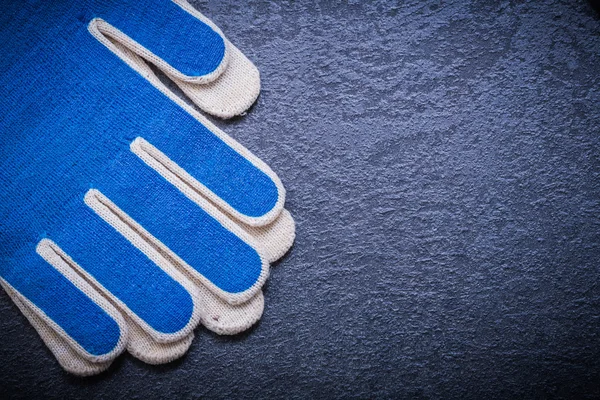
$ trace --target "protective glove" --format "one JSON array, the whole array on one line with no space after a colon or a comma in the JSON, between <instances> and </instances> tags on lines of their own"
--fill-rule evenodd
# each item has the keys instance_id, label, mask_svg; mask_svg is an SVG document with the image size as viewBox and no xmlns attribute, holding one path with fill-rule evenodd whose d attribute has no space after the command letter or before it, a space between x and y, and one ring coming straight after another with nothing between
<instances>
[{"instance_id":1,"label":"protective glove","mask_svg":"<svg viewBox=\"0 0 600 400\"><path fill-rule=\"evenodd\" d=\"M65 369L80 375L93 374L105 369L126 347L133 355L149 363L167 362L185 353L193 337L193 328L200 322L218 333L236 333L251 326L262 314L263 299L260 289L268 274L268 263L281 256L291 245L294 235L293 219L283 208L285 193L280 181L269 167L195 111L161 83L143 60L150 61L175 81L201 109L226 118L244 111L255 99L259 89L258 75L251 63L225 39L215 26L185 3L154 0L144 3L145 9L127 2L5 2L0 20L2 58L0 83L4 96L0 99L2 143L0 215L0 283L40 334Z\"/></svg>"}]
</instances>

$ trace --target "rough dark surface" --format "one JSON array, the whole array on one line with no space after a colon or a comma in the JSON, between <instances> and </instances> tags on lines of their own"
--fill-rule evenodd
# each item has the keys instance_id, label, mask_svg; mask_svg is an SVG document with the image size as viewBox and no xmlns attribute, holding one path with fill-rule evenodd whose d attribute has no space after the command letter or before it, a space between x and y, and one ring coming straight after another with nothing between
<instances>
[{"instance_id":1,"label":"rough dark surface","mask_svg":"<svg viewBox=\"0 0 600 400\"><path fill-rule=\"evenodd\" d=\"M352 2L251 1L245 4L229 0L195 2L262 70L262 96L246 117L219 124L273 167L288 189L287 207L297 220L297 240L292 250L274 269L266 291L266 310L262 320L252 331L235 338L220 337L201 328L187 357L166 366L150 367L125 354L102 376L80 380L63 372L32 329L4 294L0 295L0 397L91 398L420 398L599 398L600 389L600 17L593 5L582 0L533 2L460 1Z\"/></svg>"}]
</instances>

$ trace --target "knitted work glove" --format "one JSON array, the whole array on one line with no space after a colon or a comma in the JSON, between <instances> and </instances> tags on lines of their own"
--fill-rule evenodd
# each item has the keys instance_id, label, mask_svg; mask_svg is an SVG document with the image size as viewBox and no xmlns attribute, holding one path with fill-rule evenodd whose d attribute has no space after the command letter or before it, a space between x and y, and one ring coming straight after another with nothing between
<instances>
[{"instance_id":1,"label":"knitted work glove","mask_svg":"<svg viewBox=\"0 0 600 400\"><path fill-rule=\"evenodd\" d=\"M0 283L40 334L66 371L86 376L104 370L125 349L148 363L165 363L183 354L191 343L194 327L200 322L218 333L237 333L251 326L262 315L263 299L260 289L268 275L268 264L287 252L294 238L294 222L283 208L285 193L280 181L269 167L176 96L154 74L145 62L151 62L173 79L200 109L227 118L244 111L255 99L260 89L257 70L209 21L185 3L160 0L144 1L144 9L132 1L15 2L2 0L0 47L2 51L0 85L4 95L0 100L1 163L0 226Z\"/></svg>"}]
</instances>

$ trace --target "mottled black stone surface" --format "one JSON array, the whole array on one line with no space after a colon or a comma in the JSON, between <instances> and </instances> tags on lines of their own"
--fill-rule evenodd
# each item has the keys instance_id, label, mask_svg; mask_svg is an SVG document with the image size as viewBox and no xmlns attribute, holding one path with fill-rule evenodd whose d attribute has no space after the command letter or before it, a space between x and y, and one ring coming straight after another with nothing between
<instances>
[{"instance_id":1,"label":"mottled black stone surface","mask_svg":"<svg viewBox=\"0 0 600 400\"><path fill-rule=\"evenodd\" d=\"M587 1L332 1L194 1L256 64L262 73L262 95L246 117L218 124L263 159L280 175L288 191L287 206L297 221L297 241L288 255L274 267L266 292L266 309L262 321L248 333L225 339L200 328L187 357L168 365L153 368L125 355L105 374L81 380L63 372L36 334L5 295L0 293L0 397L69 398L421 398L599 398L600 386L600 15Z\"/></svg>"}]
</instances>

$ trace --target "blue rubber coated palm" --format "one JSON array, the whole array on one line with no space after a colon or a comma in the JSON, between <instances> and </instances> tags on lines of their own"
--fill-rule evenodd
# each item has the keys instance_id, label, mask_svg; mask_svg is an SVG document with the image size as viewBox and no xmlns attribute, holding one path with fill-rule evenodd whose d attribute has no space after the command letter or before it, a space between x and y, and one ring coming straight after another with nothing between
<instances>
[{"instance_id":1,"label":"blue rubber coated palm","mask_svg":"<svg viewBox=\"0 0 600 400\"><path fill-rule=\"evenodd\" d=\"M252 218L271 213L282 195L271 178L178 106L160 93L88 32L88 24L94 17L102 18L184 74L192 77L209 75L220 67L227 48L221 35L168 0L130 1L3 1L0 17L0 86L2 93L0 100L0 186L0 277L34 304L91 355L107 354L116 344L120 331L114 320L35 252L37 243L43 238L51 239L81 267L158 333L179 332L190 320L194 305L188 292L82 202L88 189L96 188L222 292L236 294L254 291L264 266L256 250L221 225L131 152L128 145L137 137L143 137L239 213Z\"/></svg>"}]
</instances>

